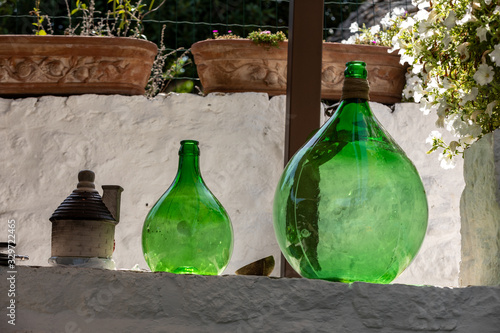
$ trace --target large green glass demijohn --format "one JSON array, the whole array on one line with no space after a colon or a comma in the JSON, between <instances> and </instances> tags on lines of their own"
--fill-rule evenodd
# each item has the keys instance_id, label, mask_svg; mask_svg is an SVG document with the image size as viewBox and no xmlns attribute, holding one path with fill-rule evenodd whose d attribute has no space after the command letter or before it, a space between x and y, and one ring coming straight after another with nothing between
<instances>
[{"instance_id":1,"label":"large green glass demijohn","mask_svg":"<svg viewBox=\"0 0 500 333\"><path fill-rule=\"evenodd\" d=\"M377 283L389 283L408 266L417 253L423 241L427 226L428 209L425 191L417 170L402 150L374 117L368 103L367 71L363 62L356 61L347 63L342 101L334 114L292 158L287 165L276 189L273 212L275 233L282 252L292 267L303 277L344 282L359 281Z\"/></svg>"},{"instance_id":2,"label":"large green glass demijohn","mask_svg":"<svg viewBox=\"0 0 500 333\"><path fill-rule=\"evenodd\" d=\"M191 140L183 140L180 147L178 172L172 184L150 211L145 220L142 233L142 243L143 253L146 261L152 271L162 271L179 274L217 275L222 273L230 260L233 248L233 231L231 222L224 208L207 187L202 178L199 167L199 158L200 152L197 141Z\"/></svg>"}]
</instances>

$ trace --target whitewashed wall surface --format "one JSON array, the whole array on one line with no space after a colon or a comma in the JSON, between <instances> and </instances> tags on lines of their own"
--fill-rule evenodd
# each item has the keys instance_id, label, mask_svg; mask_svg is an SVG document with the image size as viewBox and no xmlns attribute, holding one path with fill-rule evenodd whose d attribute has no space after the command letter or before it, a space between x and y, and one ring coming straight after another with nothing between
<instances>
[{"instance_id":1,"label":"whitewashed wall surface","mask_svg":"<svg viewBox=\"0 0 500 333\"><path fill-rule=\"evenodd\" d=\"M0 332L33 333L111 333L257 333L406 333L429 332L476 333L498 333L500 325L500 287L477 286L462 288L445 288L432 286L390 285L359 283L346 284L315 280L288 278L279 279L253 276L206 276L93 269L46 267L18 267L16 282L16 311L15 326L10 325L4 309L0 321ZM1 278L0 291L9 289L9 280ZM0 298L0 305L4 308L4 298Z\"/></svg>"},{"instance_id":2,"label":"whitewashed wall surface","mask_svg":"<svg viewBox=\"0 0 500 333\"><path fill-rule=\"evenodd\" d=\"M279 267L280 252L275 239L272 223L272 203L275 187L282 172L285 123L285 96L269 98L266 94L243 93L239 94L210 94L204 97L190 94L174 94L149 100L143 97L85 95L81 96L14 99L0 99L0 157L1 161L0 176L0 240L7 240L7 220L16 220L17 253L31 257L25 264L47 266L50 255L51 214L76 186L78 170L91 168L96 174L96 183L100 191L100 185L121 185L124 189L122 196L122 218L116 229L116 250L113 256L118 268L131 268L137 264L143 269L147 268L141 249L141 228L146 215L151 207L172 182L177 169L179 140L188 139L200 140L202 174L208 186L224 206L231 218L235 234L234 253L225 274L233 274L236 269L257 259L273 254ZM384 126L411 158L419 171L427 192L430 211L428 232L419 254L412 264L395 282L441 286L458 286L460 254L460 226L459 203L464 184L462 172L463 164L459 159L456 169L441 170L436 154L426 155L429 146L424 142L434 125L435 118L421 115L417 104L397 104L394 112L384 105L372 103L373 111ZM280 275L277 267L272 275Z\"/></svg>"}]
</instances>

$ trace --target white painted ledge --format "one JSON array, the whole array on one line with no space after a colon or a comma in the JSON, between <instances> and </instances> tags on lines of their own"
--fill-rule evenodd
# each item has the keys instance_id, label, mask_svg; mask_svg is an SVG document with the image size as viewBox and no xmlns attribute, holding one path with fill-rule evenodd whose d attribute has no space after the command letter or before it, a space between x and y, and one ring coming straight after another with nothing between
<instances>
[{"instance_id":1,"label":"white painted ledge","mask_svg":"<svg viewBox=\"0 0 500 333\"><path fill-rule=\"evenodd\" d=\"M112 271L96 269L38 267L18 267L16 277L16 327L6 325L7 297L1 297L0 331L25 333L80 332L167 332L171 333L248 332L326 332L353 333L376 332L419 332L494 333L500 326L500 287L441 288L437 287L401 285L381 285L361 283L345 284L318 280L235 276L193 276L127 271ZM8 287L6 268L1 267L0 291L5 294Z\"/></svg>"}]
</instances>

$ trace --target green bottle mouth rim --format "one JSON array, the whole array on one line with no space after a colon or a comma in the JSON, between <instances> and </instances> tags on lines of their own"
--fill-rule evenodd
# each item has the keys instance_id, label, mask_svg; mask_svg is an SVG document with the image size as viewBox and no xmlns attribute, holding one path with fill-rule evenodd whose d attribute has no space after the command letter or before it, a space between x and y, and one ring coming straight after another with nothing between
<instances>
[{"instance_id":1,"label":"green bottle mouth rim","mask_svg":"<svg viewBox=\"0 0 500 333\"><path fill-rule=\"evenodd\" d=\"M198 146L200 141L188 139L186 140L179 141L181 146L179 150L179 155L194 155L198 156L200 155L200 151Z\"/></svg>"},{"instance_id":2,"label":"green bottle mouth rim","mask_svg":"<svg viewBox=\"0 0 500 333\"><path fill-rule=\"evenodd\" d=\"M367 78L367 74L366 63L362 61L350 61L346 63L346 67L344 73L345 77L366 79Z\"/></svg>"}]
</instances>

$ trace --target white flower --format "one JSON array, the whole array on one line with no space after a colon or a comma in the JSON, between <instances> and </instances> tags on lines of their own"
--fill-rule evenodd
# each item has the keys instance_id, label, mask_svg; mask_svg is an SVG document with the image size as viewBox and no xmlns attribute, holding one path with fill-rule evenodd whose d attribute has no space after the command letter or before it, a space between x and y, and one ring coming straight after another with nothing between
<instances>
[{"instance_id":1,"label":"white flower","mask_svg":"<svg viewBox=\"0 0 500 333\"><path fill-rule=\"evenodd\" d=\"M416 103L419 103L421 99L425 93L422 86L422 80L416 75L412 75L407 73L406 76L406 85L403 91L403 93L405 98L409 98L413 97Z\"/></svg>"},{"instance_id":2,"label":"white flower","mask_svg":"<svg viewBox=\"0 0 500 333\"><path fill-rule=\"evenodd\" d=\"M380 32L380 26L378 25L377 25L370 27L370 29L369 30L371 34L378 34L376 33Z\"/></svg>"},{"instance_id":3,"label":"white flower","mask_svg":"<svg viewBox=\"0 0 500 333\"><path fill-rule=\"evenodd\" d=\"M403 65L406 63L411 64L414 62L414 57L403 53L405 51L402 49L401 48L399 52L400 56L400 64Z\"/></svg>"},{"instance_id":4,"label":"white flower","mask_svg":"<svg viewBox=\"0 0 500 333\"><path fill-rule=\"evenodd\" d=\"M412 65L412 72L413 74L417 74L421 73L424 67L424 65L419 63L417 63Z\"/></svg>"},{"instance_id":5,"label":"white flower","mask_svg":"<svg viewBox=\"0 0 500 333\"><path fill-rule=\"evenodd\" d=\"M432 144L435 138L436 139L441 139L442 135L440 131L434 130L435 131L431 131L431 132L426 140L426 143Z\"/></svg>"},{"instance_id":6,"label":"white flower","mask_svg":"<svg viewBox=\"0 0 500 333\"><path fill-rule=\"evenodd\" d=\"M470 15L469 13L465 15L464 16L464 17L458 21L457 20L457 25L464 25L466 23L470 22L474 20L474 18L471 13Z\"/></svg>"},{"instance_id":7,"label":"white flower","mask_svg":"<svg viewBox=\"0 0 500 333\"><path fill-rule=\"evenodd\" d=\"M457 20L457 25L463 25L469 22L476 20L474 16L472 14L472 6L469 4L467 8L466 13L458 22Z\"/></svg>"},{"instance_id":8,"label":"white flower","mask_svg":"<svg viewBox=\"0 0 500 333\"><path fill-rule=\"evenodd\" d=\"M464 95L459 103L459 105L464 106L467 102L475 100L478 94L478 89L477 87L473 87L470 92Z\"/></svg>"},{"instance_id":9,"label":"white flower","mask_svg":"<svg viewBox=\"0 0 500 333\"><path fill-rule=\"evenodd\" d=\"M418 32L421 36L423 38L428 38L435 34L437 34L437 32L433 29L432 22L426 21L422 21L421 23L420 21L418 28Z\"/></svg>"},{"instance_id":10,"label":"white flower","mask_svg":"<svg viewBox=\"0 0 500 333\"><path fill-rule=\"evenodd\" d=\"M406 12L406 10L402 7L396 7L398 8L394 8L392 14L393 12L393 15L397 16L401 16L405 14Z\"/></svg>"},{"instance_id":11,"label":"white flower","mask_svg":"<svg viewBox=\"0 0 500 333\"><path fill-rule=\"evenodd\" d=\"M451 83L447 77L446 77L441 81L442 87L440 87L438 91L439 91L440 94L444 93L451 88L452 88L452 84Z\"/></svg>"},{"instance_id":12,"label":"white flower","mask_svg":"<svg viewBox=\"0 0 500 333\"><path fill-rule=\"evenodd\" d=\"M494 12L493 10L493 15L500 14L500 6L496 6Z\"/></svg>"},{"instance_id":13,"label":"white flower","mask_svg":"<svg viewBox=\"0 0 500 333\"><path fill-rule=\"evenodd\" d=\"M453 28L456 24L456 13L452 10L451 10L448 15L446 19L445 19L443 23L446 27L449 30Z\"/></svg>"},{"instance_id":14,"label":"white flower","mask_svg":"<svg viewBox=\"0 0 500 333\"><path fill-rule=\"evenodd\" d=\"M476 33L480 40L480 42L486 41L487 39L486 34L488 33L489 29L489 25L487 24L486 26L478 28Z\"/></svg>"},{"instance_id":15,"label":"white flower","mask_svg":"<svg viewBox=\"0 0 500 333\"><path fill-rule=\"evenodd\" d=\"M469 44L468 42L464 42L457 47L457 50L461 56L461 60L463 61L467 61L469 59L470 55L468 48Z\"/></svg>"},{"instance_id":16,"label":"white flower","mask_svg":"<svg viewBox=\"0 0 500 333\"><path fill-rule=\"evenodd\" d=\"M419 110L425 115L427 115L431 113L437 111L438 105L430 101L426 98L422 98L420 101L420 106Z\"/></svg>"},{"instance_id":17,"label":"white flower","mask_svg":"<svg viewBox=\"0 0 500 333\"><path fill-rule=\"evenodd\" d=\"M428 82L427 87L433 90L435 90L439 89L440 84L439 82L439 78L437 76L432 76Z\"/></svg>"},{"instance_id":18,"label":"white flower","mask_svg":"<svg viewBox=\"0 0 500 333\"><path fill-rule=\"evenodd\" d=\"M346 44L355 44L357 39L359 36L360 35L356 34L351 36L346 40L342 40L341 43Z\"/></svg>"},{"instance_id":19,"label":"white flower","mask_svg":"<svg viewBox=\"0 0 500 333\"><path fill-rule=\"evenodd\" d=\"M459 142L462 144L469 144L469 145L477 141L477 136L476 138L471 136L472 135L467 135L469 136L465 136L459 139Z\"/></svg>"},{"instance_id":20,"label":"white flower","mask_svg":"<svg viewBox=\"0 0 500 333\"><path fill-rule=\"evenodd\" d=\"M357 22L353 22L350 27L350 32L353 33L358 32L359 30L359 26Z\"/></svg>"},{"instance_id":21,"label":"white flower","mask_svg":"<svg viewBox=\"0 0 500 333\"><path fill-rule=\"evenodd\" d=\"M489 54L490 58L494 63L495 61L496 66L499 66L500 68L500 44L498 44L494 46L494 50L490 53Z\"/></svg>"},{"instance_id":22,"label":"white flower","mask_svg":"<svg viewBox=\"0 0 500 333\"><path fill-rule=\"evenodd\" d=\"M486 5L490 5L491 4L491 0L484 0L484 1Z\"/></svg>"},{"instance_id":23,"label":"white flower","mask_svg":"<svg viewBox=\"0 0 500 333\"><path fill-rule=\"evenodd\" d=\"M430 3L429 1L421 0L412 0L412 4L420 9L428 7L430 7Z\"/></svg>"},{"instance_id":24,"label":"white flower","mask_svg":"<svg viewBox=\"0 0 500 333\"><path fill-rule=\"evenodd\" d=\"M410 86L411 85L406 85L404 89L403 90L403 96L407 99L413 97L414 93L414 87Z\"/></svg>"},{"instance_id":25,"label":"white flower","mask_svg":"<svg viewBox=\"0 0 500 333\"><path fill-rule=\"evenodd\" d=\"M417 22L421 21L424 21L428 19L430 12L424 9L420 9L414 16L414 17Z\"/></svg>"},{"instance_id":26,"label":"white flower","mask_svg":"<svg viewBox=\"0 0 500 333\"><path fill-rule=\"evenodd\" d=\"M421 99L426 93L426 92L420 84L419 84L415 86L414 91L413 97L415 102L418 103L419 103Z\"/></svg>"},{"instance_id":27,"label":"white flower","mask_svg":"<svg viewBox=\"0 0 500 333\"><path fill-rule=\"evenodd\" d=\"M474 80L480 85L484 85L488 84L493 80L494 76L494 72L492 67L486 64L480 64L476 72L473 76Z\"/></svg>"},{"instance_id":28,"label":"white flower","mask_svg":"<svg viewBox=\"0 0 500 333\"><path fill-rule=\"evenodd\" d=\"M493 110L496 106L498 103L498 101L494 101L492 102L491 102L487 105L486 110L486 114L487 112L490 116L491 118Z\"/></svg>"},{"instance_id":29,"label":"white flower","mask_svg":"<svg viewBox=\"0 0 500 333\"><path fill-rule=\"evenodd\" d=\"M416 40L413 45L414 53L416 56L421 55L426 47L427 46L422 45L421 41L417 40Z\"/></svg>"},{"instance_id":30,"label":"white flower","mask_svg":"<svg viewBox=\"0 0 500 333\"><path fill-rule=\"evenodd\" d=\"M451 169L455 167L456 165L455 159L454 161L453 158L452 154L445 154L441 153L439 156L439 160L441 161L440 166L444 169Z\"/></svg>"},{"instance_id":31,"label":"white flower","mask_svg":"<svg viewBox=\"0 0 500 333\"><path fill-rule=\"evenodd\" d=\"M415 21L412 17L408 17L402 22L400 26L401 30L402 30L414 27Z\"/></svg>"},{"instance_id":32,"label":"white flower","mask_svg":"<svg viewBox=\"0 0 500 333\"><path fill-rule=\"evenodd\" d=\"M406 80L407 84L413 86L417 84L421 84L422 82L422 80L416 75L412 75L407 73L405 76L406 76Z\"/></svg>"},{"instance_id":33,"label":"white flower","mask_svg":"<svg viewBox=\"0 0 500 333\"><path fill-rule=\"evenodd\" d=\"M392 19L390 13L388 13L381 19L380 24L383 28L387 28L392 25Z\"/></svg>"}]
</instances>

